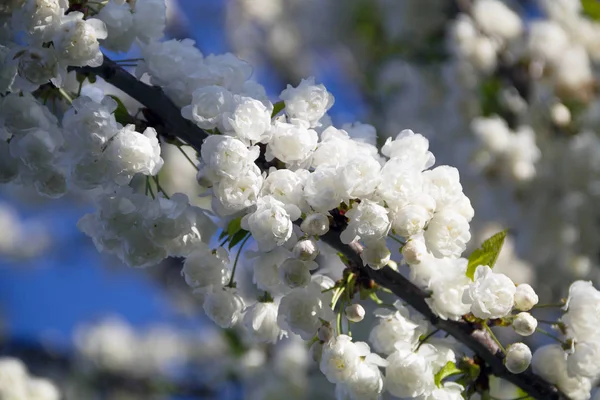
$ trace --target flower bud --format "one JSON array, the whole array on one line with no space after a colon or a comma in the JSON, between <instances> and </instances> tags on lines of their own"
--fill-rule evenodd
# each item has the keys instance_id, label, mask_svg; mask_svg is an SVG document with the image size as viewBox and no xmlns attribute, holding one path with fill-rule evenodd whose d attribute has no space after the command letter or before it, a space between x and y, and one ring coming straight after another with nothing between
<instances>
[{"instance_id":1,"label":"flower bud","mask_svg":"<svg viewBox=\"0 0 600 400\"><path fill-rule=\"evenodd\" d=\"M531 362L532 358L532 354L530 348L523 343L519 342L513 344L508 347L504 363L507 369L511 372L517 374L524 372L529 366Z\"/></svg>"},{"instance_id":2,"label":"flower bud","mask_svg":"<svg viewBox=\"0 0 600 400\"><path fill-rule=\"evenodd\" d=\"M282 282L291 288L302 287L306 287L310 283L311 279L310 271L307 265L301 260L293 258L289 258L283 262L279 270L279 275Z\"/></svg>"},{"instance_id":3,"label":"flower bud","mask_svg":"<svg viewBox=\"0 0 600 400\"><path fill-rule=\"evenodd\" d=\"M308 215L301 224L301 230L309 235L314 235L321 236L328 232L329 228L329 221L326 215L319 213L316 213Z\"/></svg>"},{"instance_id":4,"label":"flower bud","mask_svg":"<svg viewBox=\"0 0 600 400\"><path fill-rule=\"evenodd\" d=\"M529 311L534 306L538 303L539 299L533 288L528 284L521 284L517 286L514 298L514 304L515 308L521 311Z\"/></svg>"},{"instance_id":5,"label":"flower bud","mask_svg":"<svg viewBox=\"0 0 600 400\"><path fill-rule=\"evenodd\" d=\"M569 109L565 105L561 103L557 103L552 106L550 111L551 113L552 122L559 126L564 126L568 125L571 121L571 113Z\"/></svg>"},{"instance_id":6,"label":"flower bud","mask_svg":"<svg viewBox=\"0 0 600 400\"><path fill-rule=\"evenodd\" d=\"M358 322L362 321L365 315L365 309L359 304L354 304L347 306L345 309L345 314L348 320L352 322Z\"/></svg>"},{"instance_id":7,"label":"flower bud","mask_svg":"<svg viewBox=\"0 0 600 400\"><path fill-rule=\"evenodd\" d=\"M293 249L293 253L294 257L304 261L311 261L315 259L319 252L316 241L313 239L304 239L297 242Z\"/></svg>"},{"instance_id":8,"label":"flower bud","mask_svg":"<svg viewBox=\"0 0 600 400\"><path fill-rule=\"evenodd\" d=\"M427 248L425 242L421 240L415 239L417 240L410 240L403 246L401 251L405 261L410 265L419 265L427 253Z\"/></svg>"},{"instance_id":9,"label":"flower bud","mask_svg":"<svg viewBox=\"0 0 600 400\"><path fill-rule=\"evenodd\" d=\"M536 319L528 312L520 312L514 319L512 325L516 333L522 336L528 336L532 335L535 331L537 327L538 323Z\"/></svg>"},{"instance_id":10,"label":"flower bud","mask_svg":"<svg viewBox=\"0 0 600 400\"><path fill-rule=\"evenodd\" d=\"M317 333L319 340L326 343L330 341L333 336L333 330L330 325L321 325L318 330Z\"/></svg>"}]
</instances>

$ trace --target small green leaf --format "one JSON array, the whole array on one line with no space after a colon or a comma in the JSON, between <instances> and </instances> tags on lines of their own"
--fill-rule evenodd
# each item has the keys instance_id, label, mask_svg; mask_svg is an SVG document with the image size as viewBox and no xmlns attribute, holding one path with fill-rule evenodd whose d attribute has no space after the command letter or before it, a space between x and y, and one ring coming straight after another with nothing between
<instances>
[{"instance_id":1,"label":"small green leaf","mask_svg":"<svg viewBox=\"0 0 600 400\"><path fill-rule=\"evenodd\" d=\"M453 375L461 374L463 371L457 368L455 362L450 361L435 374L434 379L436 386L440 387L443 379Z\"/></svg>"},{"instance_id":2,"label":"small green leaf","mask_svg":"<svg viewBox=\"0 0 600 400\"><path fill-rule=\"evenodd\" d=\"M583 10L583 14L594 20L600 20L600 2L597 0L581 0L582 10Z\"/></svg>"},{"instance_id":3,"label":"small green leaf","mask_svg":"<svg viewBox=\"0 0 600 400\"><path fill-rule=\"evenodd\" d=\"M480 248L474 250L468 258L468 265L466 273L466 276L473 280L475 272L478 266L483 265L487 265L491 268L493 268L501 250L508 231L507 230L503 230L483 242Z\"/></svg>"},{"instance_id":4,"label":"small green leaf","mask_svg":"<svg viewBox=\"0 0 600 400\"><path fill-rule=\"evenodd\" d=\"M227 227L226 231L229 236L234 236L241 228L241 223L242 217L238 217L230 221L230 222Z\"/></svg>"},{"instance_id":5,"label":"small green leaf","mask_svg":"<svg viewBox=\"0 0 600 400\"><path fill-rule=\"evenodd\" d=\"M232 236L229 245L229 249L231 250L236 245L244 239L249 233L249 232L242 229L238 231Z\"/></svg>"},{"instance_id":6,"label":"small green leaf","mask_svg":"<svg viewBox=\"0 0 600 400\"><path fill-rule=\"evenodd\" d=\"M120 123L124 125L128 124L133 122L133 121L123 102L116 96L114 95L108 95L112 98L117 102L117 108L114 113L115 119Z\"/></svg>"},{"instance_id":7,"label":"small green leaf","mask_svg":"<svg viewBox=\"0 0 600 400\"><path fill-rule=\"evenodd\" d=\"M271 118L273 118L278 114L285 108L285 104L284 101L280 101L276 103L275 102Z\"/></svg>"}]
</instances>

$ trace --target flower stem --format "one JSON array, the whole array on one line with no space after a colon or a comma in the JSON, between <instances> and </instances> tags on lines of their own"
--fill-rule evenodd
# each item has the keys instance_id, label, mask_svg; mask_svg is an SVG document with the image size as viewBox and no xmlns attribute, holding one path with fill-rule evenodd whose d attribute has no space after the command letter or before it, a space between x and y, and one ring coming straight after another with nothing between
<instances>
[{"instance_id":1,"label":"flower stem","mask_svg":"<svg viewBox=\"0 0 600 400\"><path fill-rule=\"evenodd\" d=\"M249 239L251 236L249 233L248 235L241 243L236 256L232 270L230 280L227 286L229 287L233 287L234 285L234 279L236 270L240 255L245 244Z\"/></svg>"},{"instance_id":2,"label":"flower stem","mask_svg":"<svg viewBox=\"0 0 600 400\"><path fill-rule=\"evenodd\" d=\"M146 186L145 191L146 197L149 193L153 199L155 199L155 195L154 194L151 186L149 177L147 175L146 178Z\"/></svg>"},{"instance_id":3,"label":"flower stem","mask_svg":"<svg viewBox=\"0 0 600 400\"><path fill-rule=\"evenodd\" d=\"M394 235L390 234L389 233L388 237L400 244L403 245L407 244L403 241L395 237Z\"/></svg>"},{"instance_id":4,"label":"flower stem","mask_svg":"<svg viewBox=\"0 0 600 400\"><path fill-rule=\"evenodd\" d=\"M484 321L483 325L486 330L490 335L491 337L496 343L504 354L506 354L506 350L487 323L487 321Z\"/></svg>"},{"instance_id":5,"label":"flower stem","mask_svg":"<svg viewBox=\"0 0 600 400\"><path fill-rule=\"evenodd\" d=\"M198 167L189 156L182 148L180 145L176 145L177 148L196 170L196 171L200 171Z\"/></svg>"},{"instance_id":6,"label":"flower stem","mask_svg":"<svg viewBox=\"0 0 600 400\"><path fill-rule=\"evenodd\" d=\"M58 90L62 97L70 104L72 104L73 100L71 96L63 89L62 88L58 88Z\"/></svg>"},{"instance_id":7,"label":"flower stem","mask_svg":"<svg viewBox=\"0 0 600 400\"><path fill-rule=\"evenodd\" d=\"M153 178L156 184L157 188L157 190L161 192L167 199L171 199L170 198L169 196L161 186L159 182L159 178L157 174L156 176L153 176Z\"/></svg>"},{"instance_id":8,"label":"flower stem","mask_svg":"<svg viewBox=\"0 0 600 400\"><path fill-rule=\"evenodd\" d=\"M438 328L428 334L421 340L420 341L416 349L417 351L421 346L422 344L427 343L425 342L442 329L440 329Z\"/></svg>"},{"instance_id":9,"label":"flower stem","mask_svg":"<svg viewBox=\"0 0 600 400\"><path fill-rule=\"evenodd\" d=\"M564 344L564 342L559 338L544 330L545 329L537 328L536 331L543 334L548 337L552 338L553 339L559 343Z\"/></svg>"}]
</instances>

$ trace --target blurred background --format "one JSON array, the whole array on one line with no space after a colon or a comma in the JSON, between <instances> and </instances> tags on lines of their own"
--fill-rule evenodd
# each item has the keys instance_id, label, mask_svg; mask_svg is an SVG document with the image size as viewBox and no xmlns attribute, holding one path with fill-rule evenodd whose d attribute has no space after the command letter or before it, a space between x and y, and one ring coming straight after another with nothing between
<instances>
[{"instance_id":1,"label":"blurred background","mask_svg":"<svg viewBox=\"0 0 600 400\"><path fill-rule=\"evenodd\" d=\"M427 136L438 165L447 164L459 167L464 191L475 207L472 247L503 228L511 232L496 268L518 283L532 283L545 304L566 296L567 282L578 279L599 282L600 228L600 141L597 136L600 114L597 80L600 57L600 9L596 1L551 0L505 1L505 8L480 10L479 0L168 0L168 38L192 38L203 54L232 52L255 67L254 77L273 99L289 84L296 85L302 77L315 76L336 98L329 115L336 127L359 121L376 127L380 144L407 128ZM33 373L55 379L67 399L271 399L333 398L333 390L310 363L304 342L290 339L270 348L243 342L235 330L223 332L204 318L202 309L180 276L181 260L170 260L147 270L134 270L98 253L90 239L77 230L77 220L92 209L85 197L74 193L59 200L44 199L24 187L0 185L0 353L21 357ZM160 176L166 191L197 195L194 171L178 152L165 148L167 164ZM135 48L130 54L109 54L121 59L137 56Z\"/></svg>"}]
</instances>

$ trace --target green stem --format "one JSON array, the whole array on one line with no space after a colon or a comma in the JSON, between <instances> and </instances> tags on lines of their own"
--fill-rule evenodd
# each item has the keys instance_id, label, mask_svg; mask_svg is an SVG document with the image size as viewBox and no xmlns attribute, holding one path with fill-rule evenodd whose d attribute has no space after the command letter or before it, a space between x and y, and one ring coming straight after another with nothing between
<instances>
[{"instance_id":1,"label":"green stem","mask_svg":"<svg viewBox=\"0 0 600 400\"><path fill-rule=\"evenodd\" d=\"M505 355L506 353L506 351L504 347L495 335L491 328L488 326L487 321L484 321L483 325L486 330L490 335L491 337L496 343L502 351Z\"/></svg>"},{"instance_id":2,"label":"green stem","mask_svg":"<svg viewBox=\"0 0 600 400\"><path fill-rule=\"evenodd\" d=\"M564 301L563 303L555 304L540 304L536 305L533 307L534 309L541 308L561 308L565 306Z\"/></svg>"},{"instance_id":3,"label":"green stem","mask_svg":"<svg viewBox=\"0 0 600 400\"><path fill-rule=\"evenodd\" d=\"M148 176L146 178L146 194L147 196L149 192L151 196L154 200L155 198L155 196L153 192L152 188L150 184L150 180Z\"/></svg>"},{"instance_id":4,"label":"green stem","mask_svg":"<svg viewBox=\"0 0 600 400\"><path fill-rule=\"evenodd\" d=\"M426 343L426 341L441 330L442 329L438 329L440 328L436 329L430 333L428 334L421 340L416 349L417 351L421 346L422 344Z\"/></svg>"},{"instance_id":5,"label":"green stem","mask_svg":"<svg viewBox=\"0 0 600 400\"><path fill-rule=\"evenodd\" d=\"M223 247L229 240L230 238L229 237L225 238L220 244L219 247Z\"/></svg>"},{"instance_id":6,"label":"green stem","mask_svg":"<svg viewBox=\"0 0 600 400\"><path fill-rule=\"evenodd\" d=\"M537 319L537 322L540 323L551 325L557 325L561 322L557 321L553 321L543 320Z\"/></svg>"},{"instance_id":7,"label":"green stem","mask_svg":"<svg viewBox=\"0 0 600 400\"><path fill-rule=\"evenodd\" d=\"M82 89L84 80L81 80L79 83L79 85L77 93L77 96L78 98L81 94Z\"/></svg>"},{"instance_id":8,"label":"green stem","mask_svg":"<svg viewBox=\"0 0 600 400\"><path fill-rule=\"evenodd\" d=\"M159 178L157 174L156 176L153 176L153 178L156 184L157 188L157 190L161 192L165 197L165 198L170 199L170 197L169 196L161 186L159 182Z\"/></svg>"},{"instance_id":9,"label":"green stem","mask_svg":"<svg viewBox=\"0 0 600 400\"><path fill-rule=\"evenodd\" d=\"M182 146L178 146L180 145L176 146L178 149L183 155L190 163L196 170L197 171L199 171L199 169L198 167L188 155L181 147Z\"/></svg>"},{"instance_id":10,"label":"green stem","mask_svg":"<svg viewBox=\"0 0 600 400\"><path fill-rule=\"evenodd\" d=\"M334 295L332 299L331 308L333 311L335 308L337 303L341 297L345 290L345 286L341 286L343 287L338 288Z\"/></svg>"},{"instance_id":11,"label":"green stem","mask_svg":"<svg viewBox=\"0 0 600 400\"><path fill-rule=\"evenodd\" d=\"M340 305L340 309L338 310L336 324L337 332L338 336L342 334L342 322L343 306L343 302L344 304L343 300L342 303Z\"/></svg>"},{"instance_id":12,"label":"green stem","mask_svg":"<svg viewBox=\"0 0 600 400\"><path fill-rule=\"evenodd\" d=\"M407 244L403 241L390 234L387 236L392 239L398 243L402 245L403 245Z\"/></svg>"},{"instance_id":13,"label":"green stem","mask_svg":"<svg viewBox=\"0 0 600 400\"><path fill-rule=\"evenodd\" d=\"M72 104L73 100L71 96L63 89L62 88L58 88L59 93L60 93L65 100L70 104Z\"/></svg>"},{"instance_id":14,"label":"green stem","mask_svg":"<svg viewBox=\"0 0 600 400\"><path fill-rule=\"evenodd\" d=\"M249 239L252 235L248 235L241 243L236 256L232 270L230 280L227 286L229 287L233 287L234 285L234 279L236 270L240 255L245 244Z\"/></svg>"},{"instance_id":15,"label":"green stem","mask_svg":"<svg viewBox=\"0 0 600 400\"><path fill-rule=\"evenodd\" d=\"M545 329L537 328L536 331L545 335L553 339L559 343L564 344L564 342L559 338L544 330Z\"/></svg>"}]
</instances>

